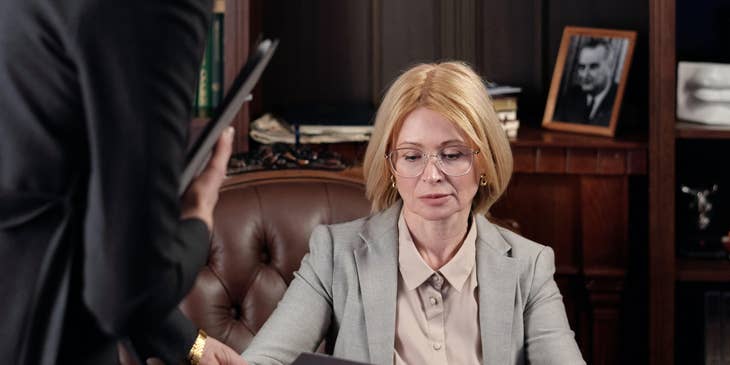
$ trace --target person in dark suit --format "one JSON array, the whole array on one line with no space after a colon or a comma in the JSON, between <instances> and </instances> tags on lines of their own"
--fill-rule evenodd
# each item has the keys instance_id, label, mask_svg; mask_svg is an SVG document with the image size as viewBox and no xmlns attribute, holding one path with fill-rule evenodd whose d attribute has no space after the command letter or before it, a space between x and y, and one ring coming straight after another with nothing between
<instances>
[{"instance_id":1,"label":"person in dark suit","mask_svg":"<svg viewBox=\"0 0 730 365\"><path fill-rule=\"evenodd\" d=\"M565 93L559 97L556 106L554 120L591 125L605 126L609 124L618 86L613 80L614 57L608 44L605 40L598 38L593 38L580 49L574 76L576 84L569 87Z\"/></svg>"},{"instance_id":2,"label":"person in dark suit","mask_svg":"<svg viewBox=\"0 0 730 365\"><path fill-rule=\"evenodd\" d=\"M112 1L90 0L63 2L44 0L9 0L0 2L0 248L0 290L4 301L0 317L0 359L7 364L105 364L118 362L117 341L132 343L141 357L157 357L169 363L179 363L189 357L195 362L238 361L238 356L215 339L209 339L176 309L178 303L191 287L199 269L206 262L213 209L230 152L231 130L220 141L208 166L180 201L177 194L186 144L186 130L212 7L210 0Z\"/></svg>"}]
</instances>

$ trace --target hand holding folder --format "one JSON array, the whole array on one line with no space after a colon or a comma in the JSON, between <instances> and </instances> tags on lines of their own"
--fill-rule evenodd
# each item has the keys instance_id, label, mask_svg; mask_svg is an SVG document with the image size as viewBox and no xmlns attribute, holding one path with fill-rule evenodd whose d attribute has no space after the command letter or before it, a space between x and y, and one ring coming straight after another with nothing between
<instances>
[{"instance_id":1,"label":"hand holding folder","mask_svg":"<svg viewBox=\"0 0 730 365\"><path fill-rule=\"evenodd\" d=\"M229 126L240 109L246 101L250 100L250 94L272 56L278 45L278 40L266 40L261 41L253 54L242 68L221 103L214 112L213 117L206 125L200 135L192 145L186 156L186 165L183 171L179 187L179 196L185 192L193 179L197 176L205 165L216 142L225 129Z\"/></svg>"}]
</instances>

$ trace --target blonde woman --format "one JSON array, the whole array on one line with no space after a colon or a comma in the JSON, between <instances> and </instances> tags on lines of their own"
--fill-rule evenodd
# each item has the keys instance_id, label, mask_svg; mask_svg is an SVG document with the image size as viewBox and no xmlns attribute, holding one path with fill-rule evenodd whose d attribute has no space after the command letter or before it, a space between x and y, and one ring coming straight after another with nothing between
<instances>
[{"instance_id":1,"label":"blonde woman","mask_svg":"<svg viewBox=\"0 0 730 365\"><path fill-rule=\"evenodd\" d=\"M505 190L513 168L510 148L480 77L461 62L417 65L400 76L388 91L378 111L374 131L363 162L367 195L372 203L372 215L347 223L316 227L310 239L310 250L278 307L244 353L244 359L255 364L291 363L302 351L313 351L324 338L332 355L373 364L584 364L567 320L561 295L553 278L554 259L552 250L490 223L483 215Z\"/></svg>"}]
</instances>

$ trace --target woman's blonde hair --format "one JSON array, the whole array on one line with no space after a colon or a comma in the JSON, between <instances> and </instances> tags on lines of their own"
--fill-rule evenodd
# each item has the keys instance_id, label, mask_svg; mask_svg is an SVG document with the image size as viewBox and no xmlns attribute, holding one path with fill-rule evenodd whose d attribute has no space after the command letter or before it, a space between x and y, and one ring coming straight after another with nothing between
<instances>
[{"instance_id":1,"label":"woman's blonde hair","mask_svg":"<svg viewBox=\"0 0 730 365\"><path fill-rule=\"evenodd\" d=\"M512 173L513 161L509 143L499 121L482 79L466 64L459 62L445 62L434 64L419 64L406 71L390 86L377 112L374 129L365 155L363 169L366 185L366 194L372 205L371 210L375 212L384 210L396 202L399 198L397 190L392 187L390 166L385 156L391 150L397 139L404 120L411 112L420 107L424 107L439 113L454 124L467 138L472 147L481 151L475 157L474 167L478 181L483 173L487 186L480 185L472 204L472 211L485 214L506 188Z\"/></svg>"}]
</instances>

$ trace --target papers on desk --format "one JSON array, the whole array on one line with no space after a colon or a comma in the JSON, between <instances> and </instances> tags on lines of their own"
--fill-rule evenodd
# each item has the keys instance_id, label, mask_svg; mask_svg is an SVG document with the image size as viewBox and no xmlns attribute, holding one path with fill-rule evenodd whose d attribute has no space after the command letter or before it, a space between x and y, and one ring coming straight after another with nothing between
<instances>
[{"instance_id":1,"label":"papers on desk","mask_svg":"<svg viewBox=\"0 0 730 365\"><path fill-rule=\"evenodd\" d=\"M314 144L348 142L363 142L368 141L373 130L373 125L307 125L293 126L267 113L251 123L250 132L250 136L256 141L263 144L284 143L293 144L297 143L306 144Z\"/></svg>"}]
</instances>

